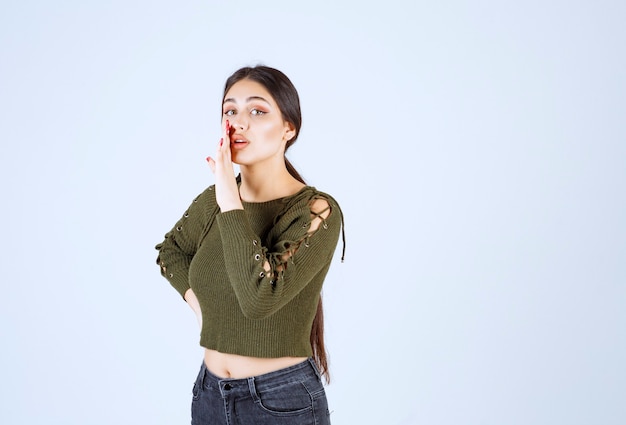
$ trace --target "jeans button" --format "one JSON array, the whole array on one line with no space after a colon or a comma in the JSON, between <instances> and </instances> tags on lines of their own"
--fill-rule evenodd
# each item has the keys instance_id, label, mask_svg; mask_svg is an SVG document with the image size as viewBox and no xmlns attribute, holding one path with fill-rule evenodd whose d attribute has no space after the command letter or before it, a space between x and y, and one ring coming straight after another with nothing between
<instances>
[{"instance_id":1,"label":"jeans button","mask_svg":"<svg viewBox=\"0 0 626 425\"><path fill-rule=\"evenodd\" d=\"M232 386L229 384L225 384L223 388L224 388L224 390L228 391L232 389Z\"/></svg>"}]
</instances>

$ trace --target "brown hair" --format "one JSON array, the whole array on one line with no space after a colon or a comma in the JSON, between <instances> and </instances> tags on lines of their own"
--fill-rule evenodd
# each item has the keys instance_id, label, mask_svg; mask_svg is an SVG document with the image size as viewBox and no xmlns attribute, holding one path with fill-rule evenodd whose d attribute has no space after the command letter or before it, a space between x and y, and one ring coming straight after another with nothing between
<instances>
[{"instance_id":1,"label":"brown hair","mask_svg":"<svg viewBox=\"0 0 626 425\"><path fill-rule=\"evenodd\" d=\"M223 99L234 84L242 80L247 79L258 83L265 87L276 102L284 120L292 124L295 130L295 136L286 142L285 151L294 144L299 134L302 123L302 118L299 98L296 88L285 74L278 70L267 66L258 65L254 67L244 67L234 72L226 81L223 94ZM313 358L317 366L327 383L330 382L330 377L328 363L328 358L324 342L324 323L322 299L320 296L310 335L310 340L313 353ZM285 165L290 175L305 185L307 183L285 156Z\"/></svg>"}]
</instances>

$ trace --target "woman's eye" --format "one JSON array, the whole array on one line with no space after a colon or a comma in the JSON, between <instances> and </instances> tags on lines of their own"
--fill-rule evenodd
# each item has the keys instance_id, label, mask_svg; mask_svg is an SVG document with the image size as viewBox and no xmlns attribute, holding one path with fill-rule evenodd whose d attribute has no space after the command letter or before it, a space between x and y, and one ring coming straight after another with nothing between
<instances>
[{"instance_id":1,"label":"woman's eye","mask_svg":"<svg viewBox=\"0 0 626 425\"><path fill-rule=\"evenodd\" d=\"M264 115L265 113L266 112L256 109L252 109L251 111L251 115Z\"/></svg>"},{"instance_id":2,"label":"woman's eye","mask_svg":"<svg viewBox=\"0 0 626 425\"><path fill-rule=\"evenodd\" d=\"M229 116L235 115L233 114L235 113L234 110L226 110L228 111L224 111L224 115Z\"/></svg>"}]
</instances>

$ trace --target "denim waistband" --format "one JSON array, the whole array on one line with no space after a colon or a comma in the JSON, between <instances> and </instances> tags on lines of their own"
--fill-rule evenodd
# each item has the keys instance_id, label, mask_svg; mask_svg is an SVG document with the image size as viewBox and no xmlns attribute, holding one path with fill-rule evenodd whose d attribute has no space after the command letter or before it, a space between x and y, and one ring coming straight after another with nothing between
<instances>
[{"instance_id":1,"label":"denim waistband","mask_svg":"<svg viewBox=\"0 0 626 425\"><path fill-rule=\"evenodd\" d=\"M208 369L203 360L200 374L202 387L206 389L219 391L223 397L229 396L230 397L240 394L250 394L251 390L262 391L266 388L270 388L291 382L313 379L317 380L321 382L321 376L313 360L309 357L307 360L292 366L282 369L253 377L236 379L230 378L221 378L211 373Z\"/></svg>"}]
</instances>

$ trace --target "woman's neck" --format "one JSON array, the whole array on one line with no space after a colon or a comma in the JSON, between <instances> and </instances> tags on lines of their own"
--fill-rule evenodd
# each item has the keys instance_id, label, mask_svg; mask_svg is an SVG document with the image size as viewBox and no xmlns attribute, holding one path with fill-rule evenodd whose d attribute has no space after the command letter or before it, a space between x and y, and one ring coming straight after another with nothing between
<instances>
[{"instance_id":1,"label":"woman's neck","mask_svg":"<svg viewBox=\"0 0 626 425\"><path fill-rule=\"evenodd\" d=\"M266 167L240 166L241 177L240 194L241 199L246 202L264 202L292 195L296 193L305 186L305 185L290 175L285 167L274 167L270 168Z\"/></svg>"}]
</instances>

